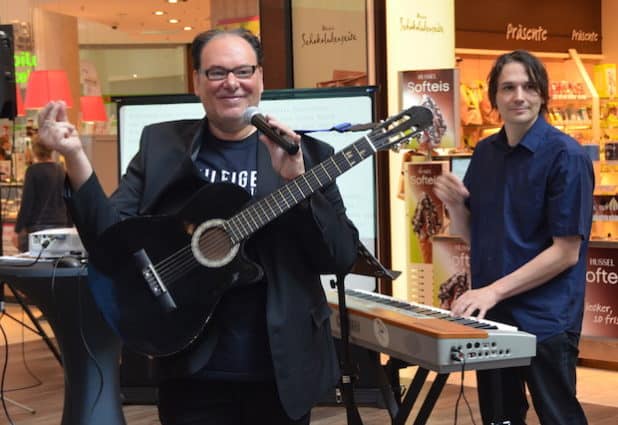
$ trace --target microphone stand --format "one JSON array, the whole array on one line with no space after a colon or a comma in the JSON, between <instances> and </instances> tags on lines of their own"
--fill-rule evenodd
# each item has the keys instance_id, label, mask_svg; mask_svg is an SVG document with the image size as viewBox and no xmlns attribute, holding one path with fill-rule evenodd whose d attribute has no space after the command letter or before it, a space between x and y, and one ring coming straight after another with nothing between
<instances>
[{"instance_id":1,"label":"microphone stand","mask_svg":"<svg viewBox=\"0 0 618 425\"><path fill-rule=\"evenodd\" d=\"M352 364L349 337L349 322L345 298L345 275L336 275L336 281L331 281L331 286L337 288L338 298L338 305L340 321L341 347L341 394L346 410L347 421L348 425L363 425L354 397L354 382L358 377L354 365ZM390 270L383 266L359 240L358 257L350 273L354 274L386 279L393 280L399 276L400 272Z\"/></svg>"}]
</instances>

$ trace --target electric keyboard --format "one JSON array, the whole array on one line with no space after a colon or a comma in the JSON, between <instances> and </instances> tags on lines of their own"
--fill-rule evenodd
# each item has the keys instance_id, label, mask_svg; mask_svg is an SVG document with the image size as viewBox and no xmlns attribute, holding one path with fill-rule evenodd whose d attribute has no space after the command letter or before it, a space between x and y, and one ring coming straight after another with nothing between
<instances>
[{"instance_id":1,"label":"electric keyboard","mask_svg":"<svg viewBox=\"0 0 618 425\"><path fill-rule=\"evenodd\" d=\"M483 319L455 317L449 311L430 306L398 300L388 296L362 290L346 289L345 301L348 313L350 343L384 353L401 360L441 373L448 373L465 369L490 369L528 365L536 350L536 339L534 335L519 330L515 327ZM334 313L330 317L332 331L335 336L340 337L339 301L337 291L330 290L326 292L329 304Z\"/></svg>"}]
</instances>

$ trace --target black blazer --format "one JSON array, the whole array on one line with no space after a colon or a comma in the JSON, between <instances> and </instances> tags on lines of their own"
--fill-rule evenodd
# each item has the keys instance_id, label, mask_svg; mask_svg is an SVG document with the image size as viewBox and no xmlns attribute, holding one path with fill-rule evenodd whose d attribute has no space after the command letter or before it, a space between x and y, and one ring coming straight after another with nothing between
<instances>
[{"instance_id":1,"label":"black blazer","mask_svg":"<svg viewBox=\"0 0 618 425\"><path fill-rule=\"evenodd\" d=\"M320 274L343 274L350 270L356 258L358 246L358 232L346 215L342 199L336 185L332 184L311 195L308 200L292 208L252 236L267 282L267 327L276 381L283 406L290 417L297 418L307 413L323 394L338 381L339 369L328 320L330 312L320 281ZM206 183L199 175L192 158L198 150L203 128L208 124L205 119L176 121L150 125L143 130L139 151L132 160L115 193L107 199L95 176L91 177L70 199L71 212L86 248L96 246L96 237L110 225L126 217L149 214L172 213L180 209L192 194ZM187 376L201 369L206 363L216 342L217 330L213 328L189 350L161 361L161 375L177 377ZM256 198L261 198L285 183L272 168L269 153L263 144L259 142L257 163L258 175ZM307 170L333 154L333 148L318 140L303 141L303 154Z\"/></svg>"}]
</instances>

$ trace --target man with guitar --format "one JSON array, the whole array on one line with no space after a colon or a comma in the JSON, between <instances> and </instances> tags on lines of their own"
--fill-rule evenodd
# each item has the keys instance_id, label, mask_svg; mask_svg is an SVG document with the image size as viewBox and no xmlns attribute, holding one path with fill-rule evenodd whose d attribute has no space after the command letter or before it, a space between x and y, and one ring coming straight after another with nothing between
<instances>
[{"instance_id":1,"label":"man with guitar","mask_svg":"<svg viewBox=\"0 0 618 425\"><path fill-rule=\"evenodd\" d=\"M193 84L207 114L203 120L185 120L150 125L143 130L139 148L113 196L106 198L73 125L67 121L66 106L61 102L50 102L39 115L41 141L65 156L70 192L68 198L70 210L90 257L89 275L92 292L105 317L129 348L160 358L159 413L162 424L308 424L311 406L338 381L339 368L329 326L329 310L320 281L320 273L347 273L357 257L358 232L348 218L335 182L296 195L288 183L333 154L332 147L317 141L307 141L270 118L268 124L301 147L296 154L289 153L261 133L242 116L249 107L258 105L263 88L262 49L259 40L247 30L211 30L198 35L192 44Z\"/></svg>"}]
</instances>

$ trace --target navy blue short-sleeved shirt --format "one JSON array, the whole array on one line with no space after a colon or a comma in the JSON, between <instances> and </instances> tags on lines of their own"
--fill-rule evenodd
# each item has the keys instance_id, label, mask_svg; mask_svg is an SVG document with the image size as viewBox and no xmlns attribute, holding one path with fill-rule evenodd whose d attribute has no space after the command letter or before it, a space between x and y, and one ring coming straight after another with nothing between
<instances>
[{"instance_id":1,"label":"navy blue short-sleeved shirt","mask_svg":"<svg viewBox=\"0 0 618 425\"><path fill-rule=\"evenodd\" d=\"M565 331L581 332L585 286L586 256L592 217L592 199L594 184L594 174L591 161L579 143L547 123L541 115L516 147L509 147L504 130L478 143L463 182L471 193L466 203L470 211L471 276L473 288L479 288L487 285L519 268L552 244L552 237L580 235L582 242L578 263L539 287L502 301L487 313L489 319L511 324L536 335L539 341Z\"/></svg>"}]
</instances>

